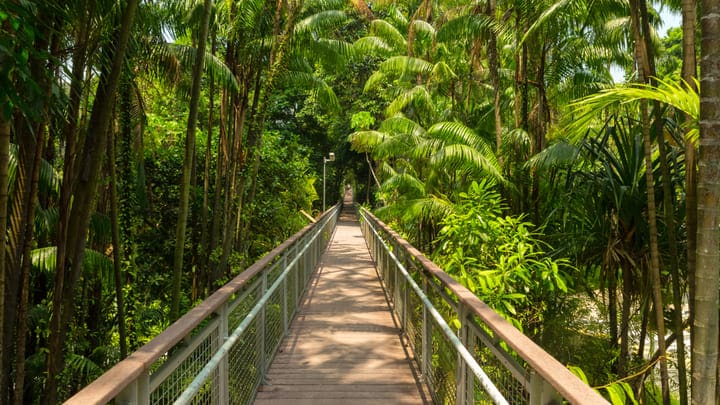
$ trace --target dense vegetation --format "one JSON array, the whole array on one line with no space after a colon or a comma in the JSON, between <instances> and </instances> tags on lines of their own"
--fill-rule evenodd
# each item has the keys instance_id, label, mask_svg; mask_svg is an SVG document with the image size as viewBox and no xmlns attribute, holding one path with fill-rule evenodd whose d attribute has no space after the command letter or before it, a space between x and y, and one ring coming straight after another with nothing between
<instances>
[{"instance_id":1,"label":"dense vegetation","mask_svg":"<svg viewBox=\"0 0 720 405\"><path fill-rule=\"evenodd\" d=\"M332 151L338 158L326 164L328 201L335 201L344 183L354 185L358 201L372 205L383 218L479 296L594 385L621 387L613 394L667 403L716 402L719 247L718 233L720 138L720 6L713 0L651 3L644 0L429 1L299 0L274 1L5 0L0 3L0 228L7 232L0 240L0 403L58 403L151 338L223 282L307 223L303 212L317 214L321 207L323 161ZM655 6L680 11L684 23L661 39ZM626 85L615 85L610 68L623 72Z\"/></svg>"}]
</instances>

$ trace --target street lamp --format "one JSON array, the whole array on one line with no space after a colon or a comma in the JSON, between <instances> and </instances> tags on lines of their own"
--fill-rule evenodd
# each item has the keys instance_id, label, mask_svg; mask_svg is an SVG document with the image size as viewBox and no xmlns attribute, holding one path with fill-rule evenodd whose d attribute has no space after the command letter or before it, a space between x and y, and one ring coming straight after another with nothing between
<instances>
[{"instance_id":1,"label":"street lamp","mask_svg":"<svg viewBox=\"0 0 720 405\"><path fill-rule=\"evenodd\" d=\"M326 162L335 160L335 154L332 152L330 152L327 158L323 157L323 212L325 212L326 204Z\"/></svg>"}]
</instances>

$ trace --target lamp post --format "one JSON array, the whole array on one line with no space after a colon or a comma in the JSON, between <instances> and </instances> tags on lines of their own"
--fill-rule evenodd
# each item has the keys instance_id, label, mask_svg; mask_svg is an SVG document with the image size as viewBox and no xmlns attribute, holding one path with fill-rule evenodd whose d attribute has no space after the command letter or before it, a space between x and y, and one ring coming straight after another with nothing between
<instances>
[{"instance_id":1,"label":"lamp post","mask_svg":"<svg viewBox=\"0 0 720 405\"><path fill-rule=\"evenodd\" d=\"M323 212L325 212L326 206L326 163L329 161L334 161L335 159L335 154L332 152L330 152L327 158L323 157Z\"/></svg>"}]
</instances>

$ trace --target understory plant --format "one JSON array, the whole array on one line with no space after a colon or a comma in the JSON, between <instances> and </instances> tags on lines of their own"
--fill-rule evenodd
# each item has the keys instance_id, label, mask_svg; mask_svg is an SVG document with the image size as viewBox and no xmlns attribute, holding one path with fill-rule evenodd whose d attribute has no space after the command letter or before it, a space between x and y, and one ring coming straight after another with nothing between
<instances>
[{"instance_id":1,"label":"understory plant","mask_svg":"<svg viewBox=\"0 0 720 405\"><path fill-rule=\"evenodd\" d=\"M548 254L552 249L548 244L542 241L533 224L524 220L523 216L516 217L503 215L500 195L492 182L484 181L479 183L473 182L467 191L459 194L460 199L451 213L442 220L433 259L436 263L504 317L531 334L537 333L547 312L557 304L568 290L567 280L574 269L566 259L552 257Z\"/></svg>"}]
</instances>

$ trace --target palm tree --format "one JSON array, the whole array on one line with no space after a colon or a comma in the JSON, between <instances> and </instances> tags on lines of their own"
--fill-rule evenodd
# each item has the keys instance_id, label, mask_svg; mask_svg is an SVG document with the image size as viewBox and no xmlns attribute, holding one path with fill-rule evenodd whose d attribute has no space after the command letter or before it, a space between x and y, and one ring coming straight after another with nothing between
<instances>
[{"instance_id":1,"label":"palm tree","mask_svg":"<svg viewBox=\"0 0 720 405\"><path fill-rule=\"evenodd\" d=\"M83 148L81 160L76 173L67 173L67 177L80 175L72 186L73 205L70 210L62 213L61 222L66 224L65 241L61 235L58 251L57 269L53 299L53 312L51 321L47 367L47 382L44 390L42 403L53 404L58 402L56 377L63 368L63 349L67 328L73 315L75 287L79 278L85 246L85 237L94 203L103 155L106 150L108 125L112 115L113 101L94 104L90 118ZM128 0L123 11L120 23L114 31L115 46L108 56L109 64L102 70L95 100L115 100L112 96L117 89L133 22L139 0Z\"/></svg>"},{"instance_id":2,"label":"palm tree","mask_svg":"<svg viewBox=\"0 0 720 405\"><path fill-rule=\"evenodd\" d=\"M192 85L187 130L183 171L180 195L180 205L178 221L176 230L175 249L173 264L173 276L171 290L171 301L170 318L174 320L180 317L180 300L186 225L187 221L190 191L190 181L195 154L195 136L203 66L212 8L213 0L204 0L198 40L197 56L192 70Z\"/></svg>"}]
</instances>

